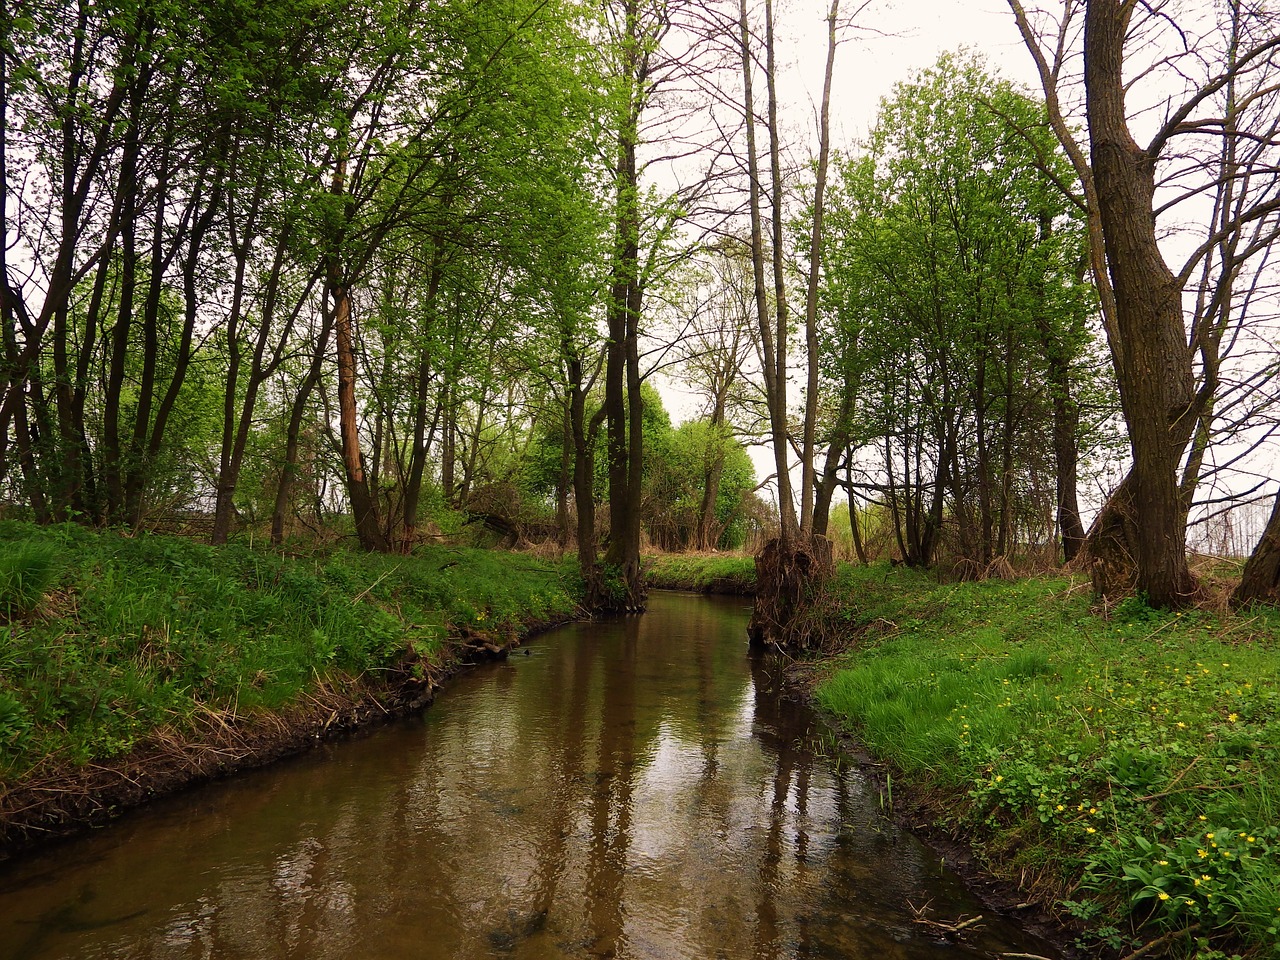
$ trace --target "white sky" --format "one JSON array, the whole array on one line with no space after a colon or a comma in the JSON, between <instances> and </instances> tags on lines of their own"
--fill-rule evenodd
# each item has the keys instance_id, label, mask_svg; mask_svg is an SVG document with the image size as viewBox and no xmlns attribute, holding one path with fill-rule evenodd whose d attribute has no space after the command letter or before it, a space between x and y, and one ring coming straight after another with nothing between
<instances>
[{"instance_id":1,"label":"white sky","mask_svg":"<svg viewBox=\"0 0 1280 960\"><path fill-rule=\"evenodd\" d=\"M894 85L933 65L942 53L966 47L985 55L992 70L1038 94L1038 78L1005 0L874 0L837 50L831 109L832 137L835 148L847 148L866 135L875 121L881 99L891 94ZM794 132L816 138L816 106L821 94L826 53L826 17L830 0L775 0L778 25L781 97L787 101L783 123ZM698 416L695 399L664 376L657 382L672 421L679 423ZM773 473L772 452L762 446L752 451L759 479ZM846 13L861 0L841 0ZM793 384L790 400L800 402L800 394Z\"/></svg>"},{"instance_id":2,"label":"white sky","mask_svg":"<svg viewBox=\"0 0 1280 960\"><path fill-rule=\"evenodd\" d=\"M833 147L851 148L874 124L881 99L891 94L894 85L933 65L942 53L967 48L984 56L991 71L1027 89L1034 96L1041 97L1039 81L1031 56L1025 48L1006 0L873 0L837 52L831 110ZM779 40L780 94L783 101L783 126L793 139L816 141L816 104L820 97L826 53L826 15L830 0L774 0ZM692 397L665 378L658 383L673 421L682 422L699 414ZM759 479L773 473L772 454L763 446L751 450ZM789 399L793 405L800 402L801 392L794 380ZM861 0L842 0L845 15ZM1272 466L1263 470L1280 471L1280 462L1271 456Z\"/></svg>"},{"instance_id":3,"label":"white sky","mask_svg":"<svg viewBox=\"0 0 1280 960\"><path fill-rule=\"evenodd\" d=\"M1024 47L1007 3L1002 0L876 0L858 21L866 30L853 32L838 51L833 86L832 123L835 144L848 143L865 135L875 118L880 99L890 93L894 84L909 79L913 73L933 65L941 53L967 47L986 55L994 72L1038 91L1039 82L1030 56ZM784 0L779 13L785 37L795 42L800 59L787 65L801 74L814 102L819 99L825 55L827 3L822 0ZM852 7L850 0L843 0L843 6Z\"/></svg>"}]
</instances>

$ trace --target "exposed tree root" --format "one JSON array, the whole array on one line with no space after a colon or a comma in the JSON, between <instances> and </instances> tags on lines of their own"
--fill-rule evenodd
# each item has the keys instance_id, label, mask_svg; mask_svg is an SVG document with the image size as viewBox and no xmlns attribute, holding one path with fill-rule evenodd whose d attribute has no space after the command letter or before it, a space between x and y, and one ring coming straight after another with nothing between
<instances>
[{"instance_id":1,"label":"exposed tree root","mask_svg":"<svg viewBox=\"0 0 1280 960\"><path fill-rule=\"evenodd\" d=\"M822 618L808 615L834 570L831 542L826 537L816 536L808 540L784 545L780 538L768 541L756 558L756 597L748 632L753 646L801 650L823 647Z\"/></svg>"}]
</instances>

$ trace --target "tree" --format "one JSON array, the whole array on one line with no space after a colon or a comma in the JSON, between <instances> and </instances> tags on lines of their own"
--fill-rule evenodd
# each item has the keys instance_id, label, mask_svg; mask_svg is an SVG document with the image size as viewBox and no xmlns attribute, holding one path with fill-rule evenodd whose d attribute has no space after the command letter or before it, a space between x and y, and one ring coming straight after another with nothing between
<instances>
[{"instance_id":1,"label":"tree","mask_svg":"<svg viewBox=\"0 0 1280 960\"><path fill-rule=\"evenodd\" d=\"M712 436L719 438L708 446L697 530L692 546L699 550L713 550L720 538L718 511L727 444L755 395L749 384L749 366L754 350L751 275L751 266L737 237L716 242L689 262L679 284L683 294L677 307L681 318L681 329L675 334L679 380L702 397L702 415Z\"/></svg>"},{"instance_id":2,"label":"tree","mask_svg":"<svg viewBox=\"0 0 1280 960\"><path fill-rule=\"evenodd\" d=\"M831 546L825 538L813 536L814 465L818 375L817 297L822 267L824 196L830 147L829 114L832 82L839 27L839 0L832 0L827 19L827 52L818 120L818 152L809 233L805 323L807 360L805 412L801 432L801 468L800 511L798 517L790 477L790 444L787 395L788 361L788 297L783 235L786 213L786 194L782 171L773 0L765 0L763 10L769 185L767 193L771 218L771 244L766 248L763 233L763 200L766 194L760 169L753 76L755 68L751 28L746 0L739 0L738 16L746 142L746 158L753 278L771 441L774 452L780 520L778 539L766 544L757 558L757 596L749 631L753 643L784 644L790 642L790 624L812 590L828 576L832 568ZM766 251L773 284L772 318L766 281Z\"/></svg>"},{"instance_id":3,"label":"tree","mask_svg":"<svg viewBox=\"0 0 1280 960\"><path fill-rule=\"evenodd\" d=\"M878 453L879 489L894 520L900 555L909 565L931 564L946 522L965 570L979 572L1020 543L1051 537L1035 519L1056 512L1039 498L1037 476L1057 473L1057 517L1079 516L1073 495L1079 438L1072 409L1090 378L1086 357L1089 298L1077 272L1084 236L1078 209L1058 188L1066 165L1045 122L1042 107L994 76L975 58L945 54L934 67L898 86L884 104L863 152L841 164L832 212L833 248L824 295L834 322L827 338L827 364L833 377L870 386L859 406L858 444ZM1047 458L1041 438L1050 420L1058 442ZM848 416L849 394L841 392L842 416Z\"/></svg>"},{"instance_id":4,"label":"tree","mask_svg":"<svg viewBox=\"0 0 1280 960\"><path fill-rule=\"evenodd\" d=\"M1234 283L1261 259L1280 229L1280 180L1276 175L1275 81L1280 40L1273 13L1232 2L1206 16L1137 4L1068 0L1056 18L1036 12L1034 21L1018 0L1009 3L1040 73L1055 131L1071 159L1082 188L1090 226L1090 263L1098 290L1130 442L1132 468L1098 515L1088 538L1096 594L1109 598L1135 588L1154 606L1175 607L1189 602L1197 592L1186 561L1186 521L1204 450L1193 446L1191 462L1184 463L1190 441L1212 409L1220 388L1222 326L1243 330L1249 305L1230 306ZM1216 196L1213 221L1205 224L1184 263L1174 267L1161 247L1160 221L1203 195ZM1088 125L1088 153L1074 138L1064 100L1072 43L1082 17L1084 107ZM1158 97L1163 117L1144 145L1135 140L1129 114L1142 94ZM1203 294L1187 312L1184 297L1197 274ZM1149 65L1135 62L1139 56L1153 56Z\"/></svg>"}]
</instances>

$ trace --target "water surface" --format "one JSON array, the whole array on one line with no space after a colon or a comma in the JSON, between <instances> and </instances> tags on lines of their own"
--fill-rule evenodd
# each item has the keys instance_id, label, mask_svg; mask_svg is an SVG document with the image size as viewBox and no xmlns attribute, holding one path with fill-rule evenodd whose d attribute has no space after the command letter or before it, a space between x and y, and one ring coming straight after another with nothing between
<instances>
[{"instance_id":1,"label":"water surface","mask_svg":"<svg viewBox=\"0 0 1280 960\"><path fill-rule=\"evenodd\" d=\"M856 770L812 751L823 730L805 706L780 696L776 664L746 657L744 602L658 593L645 616L564 628L539 638L509 660L460 677L423 716L324 747L304 757L153 805L96 834L63 844L0 871L0 958L734 958L914 958L998 957L1006 951L1055 957L1051 948L992 918L965 943L949 945L913 920L912 908L931 903L931 917L951 920L984 912L930 852L882 816L879 791Z\"/></svg>"}]
</instances>

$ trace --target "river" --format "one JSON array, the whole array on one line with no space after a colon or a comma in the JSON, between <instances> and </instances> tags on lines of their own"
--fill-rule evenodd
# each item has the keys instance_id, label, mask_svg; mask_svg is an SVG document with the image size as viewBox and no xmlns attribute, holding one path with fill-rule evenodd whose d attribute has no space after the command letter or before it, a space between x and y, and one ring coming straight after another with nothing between
<instances>
[{"instance_id":1,"label":"river","mask_svg":"<svg viewBox=\"0 0 1280 960\"><path fill-rule=\"evenodd\" d=\"M621 958L836 958L880 960L1058 954L981 908L929 850L884 817L880 790L854 767L829 757L822 725L804 705L781 695L777 663L746 656L744 601L658 593L643 617L572 625L540 637L508 659L456 678L425 714L321 747L307 755L151 805L94 834L59 844L0 869L0 958ZM930 917L947 921L987 914L962 942L949 944L913 917L927 903Z\"/></svg>"}]
</instances>

